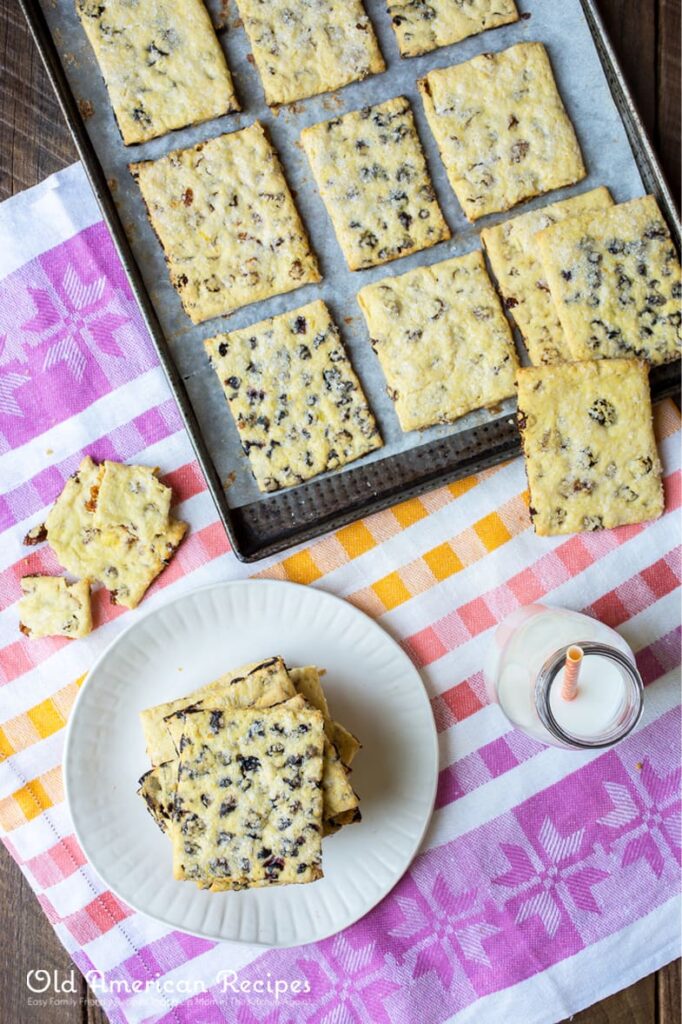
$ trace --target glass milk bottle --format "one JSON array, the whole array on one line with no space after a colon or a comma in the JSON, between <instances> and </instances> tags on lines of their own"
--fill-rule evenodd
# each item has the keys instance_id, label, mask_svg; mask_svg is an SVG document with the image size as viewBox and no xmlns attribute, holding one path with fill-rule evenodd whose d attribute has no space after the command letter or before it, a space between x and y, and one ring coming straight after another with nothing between
<instances>
[{"instance_id":1,"label":"glass milk bottle","mask_svg":"<svg viewBox=\"0 0 682 1024\"><path fill-rule=\"evenodd\" d=\"M635 665L634 652L617 632L597 620L573 611L534 604L517 610L498 626L484 666L484 675L490 700L497 703L513 725L546 744L579 750L606 747L618 742L635 727L643 710L643 683ZM565 699L570 677L565 679L568 651L570 673L572 657L583 652L574 699Z\"/></svg>"}]
</instances>

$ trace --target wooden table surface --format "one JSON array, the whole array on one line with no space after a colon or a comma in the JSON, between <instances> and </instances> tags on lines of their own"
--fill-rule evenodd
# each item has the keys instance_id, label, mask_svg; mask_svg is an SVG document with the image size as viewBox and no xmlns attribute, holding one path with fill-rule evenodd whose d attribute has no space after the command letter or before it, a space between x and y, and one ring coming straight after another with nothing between
<instances>
[{"instance_id":1,"label":"wooden table surface","mask_svg":"<svg viewBox=\"0 0 682 1024\"><path fill-rule=\"evenodd\" d=\"M28 187L76 159L72 142L15 0L0 0L0 50L3 59L0 80L0 200ZM680 0L599 0L599 5L626 76L675 196L680 194ZM0 852L0 935L4 939L0 956L0 1019L10 1024L88 1024L105 1024L106 1018L91 995L86 999L86 986L76 971L81 996L70 1005L42 1008L29 1006L26 973L32 969L59 970L64 977L72 965L18 868L3 848ZM576 1024L678 1024L680 1020L680 965L679 961L572 1018ZM524 1024L521 1010L517 1019L508 1024Z\"/></svg>"}]
</instances>

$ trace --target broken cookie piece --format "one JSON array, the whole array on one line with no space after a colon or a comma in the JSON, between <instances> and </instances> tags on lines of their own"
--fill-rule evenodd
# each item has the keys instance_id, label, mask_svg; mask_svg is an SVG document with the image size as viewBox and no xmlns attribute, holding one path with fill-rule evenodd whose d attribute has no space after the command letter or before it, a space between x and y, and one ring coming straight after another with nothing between
<instances>
[{"instance_id":1,"label":"broken cookie piece","mask_svg":"<svg viewBox=\"0 0 682 1024\"><path fill-rule=\"evenodd\" d=\"M151 483L152 471L142 467L124 467L120 478L124 490L115 496L116 483L105 486L106 507L114 522L99 507L99 497L111 463L99 466L88 455L67 482L48 515L45 524L47 539L61 565L75 576L99 581L110 591L114 602L132 608L137 605L152 582L169 562L186 532L187 524L168 516L162 517L160 508L170 504L170 496L159 482ZM137 494L131 493L128 484L142 479L146 480L158 501L153 510L144 510ZM109 479L116 480L120 477L117 470Z\"/></svg>"},{"instance_id":2,"label":"broken cookie piece","mask_svg":"<svg viewBox=\"0 0 682 1024\"><path fill-rule=\"evenodd\" d=\"M70 584L63 577L39 576L27 576L20 581L23 596L19 602L20 630L27 636L33 638L56 636L79 638L88 635L92 628L89 580L83 580Z\"/></svg>"}]
</instances>

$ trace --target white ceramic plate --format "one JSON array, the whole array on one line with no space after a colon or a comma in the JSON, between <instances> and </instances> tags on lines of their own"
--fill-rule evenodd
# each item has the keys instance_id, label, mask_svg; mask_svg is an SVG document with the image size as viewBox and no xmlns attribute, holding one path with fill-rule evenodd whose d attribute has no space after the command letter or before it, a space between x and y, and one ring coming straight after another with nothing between
<instances>
[{"instance_id":1,"label":"white ceramic plate","mask_svg":"<svg viewBox=\"0 0 682 1024\"><path fill-rule=\"evenodd\" d=\"M215 940L233 940L277 946L298 945L322 939L354 923L386 895L404 873L418 849L432 812L438 769L437 739L430 705L420 675L395 641L366 615L344 601L319 590L276 581L246 581L211 586L186 594L141 618L115 640L94 665L73 709L66 740L65 761L66 793L78 840L103 881L129 906L175 928ZM362 820L323 841L324 878L312 884L212 894L172 878L170 844L157 827L136 792L138 780L148 766L138 714L145 707L182 696L235 666L278 653L292 666L315 664L327 668L324 684L333 715L361 738L363 746L353 765L353 783L361 798Z\"/></svg>"}]
</instances>

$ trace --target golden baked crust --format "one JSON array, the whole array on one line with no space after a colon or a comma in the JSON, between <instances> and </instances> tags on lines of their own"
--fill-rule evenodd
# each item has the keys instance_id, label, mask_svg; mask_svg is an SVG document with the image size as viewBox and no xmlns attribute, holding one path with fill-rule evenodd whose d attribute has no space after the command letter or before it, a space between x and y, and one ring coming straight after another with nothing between
<instances>
[{"instance_id":1,"label":"golden baked crust","mask_svg":"<svg viewBox=\"0 0 682 1024\"><path fill-rule=\"evenodd\" d=\"M511 331L485 267L481 251L416 269L398 277L385 278L360 290L358 300L368 325L372 345L379 359L402 429L407 431L450 422L472 410L492 405L514 394L517 357Z\"/></svg>"},{"instance_id":2,"label":"golden baked crust","mask_svg":"<svg viewBox=\"0 0 682 1024\"><path fill-rule=\"evenodd\" d=\"M21 632L32 638L55 636L78 638L88 635L92 629L89 580L83 580L69 584L63 577L37 576L28 576L21 579L22 596L18 606Z\"/></svg>"},{"instance_id":3,"label":"golden baked crust","mask_svg":"<svg viewBox=\"0 0 682 1024\"><path fill-rule=\"evenodd\" d=\"M427 3L422 0L389 0L388 9L397 39L401 55L405 57L416 56L459 41L487 30L515 22L519 17L514 0L431 0Z\"/></svg>"},{"instance_id":4,"label":"golden baked crust","mask_svg":"<svg viewBox=\"0 0 682 1024\"><path fill-rule=\"evenodd\" d=\"M518 216L493 227L482 230L481 238L507 308L521 332L532 363L536 365L571 360L571 351L558 318L543 268L536 234L551 225L581 214L614 205L607 188L600 187L574 197Z\"/></svg>"},{"instance_id":5,"label":"golden baked crust","mask_svg":"<svg viewBox=\"0 0 682 1024\"><path fill-rule=\"evenodd\" d=\"M212 710L187 711L183 725L175 808L176 827L171 830L174 878L192 880L222 890L310 882L322 877L321 861L323 716L298 697L268 709Z\"/></svg>"},{"instance_id":6,"label":"golden baked crust","mask_svg":"<svg viewBox=\"0 0 682 1024\"><path fill-rule=\"evenodd\" d=\"M171 280L189 317L197 323L321 279L319 269L276 154L261 124L256 122L249 127L170 154L159 159L130 165L130 170L138 182L148 208L150 220L164 248Z\"/></svg>"},{"instance_id":7,"label":"golden baked crust","mask_svg":"<svg viewBox=\"0 0 682 1024\"><path fill-rule=\"evenodd\" d=\"M354 270L381 264L431 246L451 237L432 186L408 99L402 96L304 129L301 140L349 267Z\"/></svg>"},{"instance_id":8,"label":"golden baked crust","mask_svg":"<svg viewBox=\"0 0 682 1024\"><path fill-rule=\"evenodd\" d=\"M574 359L612 358L621 356L642 358L653 364L665 363L678 357L682 351L680 262L655 198L648 196L575 218L546 229L538 235L538 246L554 303Z\"/></svg>"},{"instance_id":9,"label":"golden baked crust","mask_svg":"<svg viewBox=\"0 0 682 1024\"><path fill-rule=\"evenodd\" d=\"M226 61L204 4L199 0L76 0L76 7L83 27L100 66L123 139L126 144L140 143L188 125L199 123L240 109Z\"/></svg>"},{"instance_id":10,"label":"golden baked crust","mask_svg":"<svg viewBox=\"0 0 682 1024\"><path fill-rule=\"evenodd\" d=\"M260 0L238 0L238 8L251 45L256 66L259 72L268 104L284 104L343 87L347 84L385 70L385 65L371 24L360 0L344 0L343 4L330 0L269 0L265 4Z\"/></svg>"},{"instance_id":11,"label":"golden baked crust","mask_svg":"<svg viewBox=\"0 0 682 1024\"><path fill-rule=\"evenodd\" d=\"M647 364L636 360L612 359L524 368L518 373L518 413L530 490L531 519L538 535L555 535L597 530L654 519L662 514L664 507L661 471L653 430Z\"/></svg>"},{"instance_id":12,"label":"golden baked crust","mask_svg":"<svg viewBox=\"0 0 682 1024\"><path fill-rule=\"evenodd\" d=\"M586 173L578 141L559 94L545 47L539 43L521 43L498 53L487 53L461 64L431 71L418 83L428 121L435 137L452 187L468 219L473 222L488 214L507 210L532 197L580 181Z\"/></svg>"},{"instance_id":13,"label":"golden baked crust","mask_svg":"<svg viewBox=\"0 0 682 1024\"><path fill-rule=\"evenodd\" d=\"M203 344L221 383L260 491L272 491L297 484L348 463L381 446L382 442L373 416L325 303L319 301L237 331L212 337Z\"/></svg>"}]
</instances>

